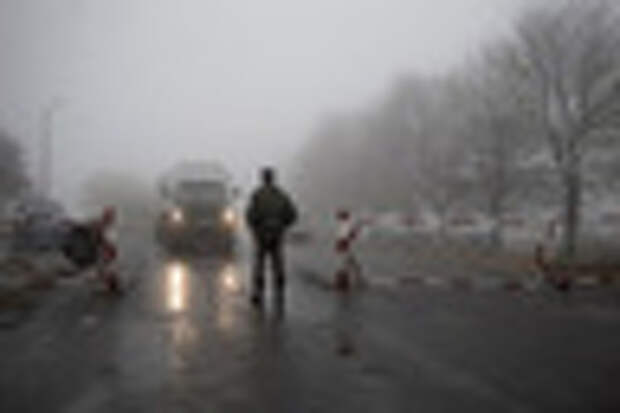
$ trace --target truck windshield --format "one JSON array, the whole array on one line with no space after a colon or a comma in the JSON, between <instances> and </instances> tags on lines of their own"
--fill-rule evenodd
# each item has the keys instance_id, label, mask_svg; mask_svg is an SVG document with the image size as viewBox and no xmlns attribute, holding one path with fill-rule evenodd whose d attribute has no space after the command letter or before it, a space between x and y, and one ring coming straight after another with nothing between
<instances>
[{"instance_id":1,"label":"truck windshield","mask_svg":"<svg viewBox=\"0 0 620 413\"><path fill-rule=\"evenodd\" d=\"M195 200L217 202L221 202L226 199L226 193L224 185L220 182L204 181L185 181L180 183L178 188L177 195L180 199L190 201Z\"/></svg>"}]
</instances>

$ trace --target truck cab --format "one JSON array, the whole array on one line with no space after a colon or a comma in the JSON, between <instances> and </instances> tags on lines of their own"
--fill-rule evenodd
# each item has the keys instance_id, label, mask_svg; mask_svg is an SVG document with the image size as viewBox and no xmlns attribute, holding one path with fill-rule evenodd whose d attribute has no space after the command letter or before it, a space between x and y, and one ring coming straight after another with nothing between
<instances>
[{"instance_id":1,"label":"truck cab","mask_svg":"<svg viewBox=\"0 0 620 413\"><path fill-rule=\"evenodd\" d=\"M163 202L163 209L160 214L156 226L156 239L167 250L177 252L183 251L230 254L234 251L239 223L238 213L235 207L236 189L232 186L230 176L225 169L218 164L210 163L192 163L177 166L163 178L160 184L160 192Z\"/></svg>"}]
</instances>

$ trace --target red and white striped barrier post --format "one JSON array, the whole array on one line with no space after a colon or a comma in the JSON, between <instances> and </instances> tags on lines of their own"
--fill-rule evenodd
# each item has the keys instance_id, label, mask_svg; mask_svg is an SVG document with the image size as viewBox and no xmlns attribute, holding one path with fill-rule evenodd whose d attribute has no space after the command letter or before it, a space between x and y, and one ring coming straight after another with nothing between
<instances>
[{"instance_id":1,"label":"red and white striped barrier post","mask_svg":"<svg viewBox=\"0 0 620 413\"><path fill-rule=\"evenodd\" d=\"M557 218L552 218L548 223L542 238L538 243L535 248L534 260L536 265L541 272L545 280L561 291L566 291L570 289L572 285L572 281L568 273L553 268L549 261L550 246L556 246L560 235L559 223Z\"/></svg>"},{"instance_id":2,"label":"red and white striped barrier post","mask_svg":"<svg viewBox=\"0 0 620 413\"><path fill-rule=\"evenodd\" d=\"M543 273L547 274L549 270L548 256L549 252L549 245L554 245L556 241L558 230L557 228L558 224L556 219L552 218L547 224L545 228L542 236L538 241L535 247L535 251L534 256L536 265Z\"/></svg>"},{"instance_id":3,"label":"red and white striped barrier post","mask_svg":"<svg viewBox=\"0 0 620 413\"><path fill-rule=\"evenodd\" d=\"M358 286L362 284L362 269L354 251L354 244L358 239L363 228L367 223L361 220L355 219L350 211L346 210L339 210L336 215L338 227L334 249L339 261L339 266L336 272L334 284L337 290L344 291L348 291L354 284Z\"/></svg>"},{"instance_id":4,"label":"red and white striped barrier post","mask_svg":"<svg viewBox=\"0 0 620 413\"><path fill-rule=\"evenodd\" d=\"M110 292L120 293L121 289L119 275L115 266L118 255L118 251L117 247L111 238L111 233L116 222L117 218L116 208L109 206L104 209L102 214L95 224L95 228L97 235L97 239L99 246L98 260L96 266L97 277L102 280Z\"/></svg>"}]
</instances>

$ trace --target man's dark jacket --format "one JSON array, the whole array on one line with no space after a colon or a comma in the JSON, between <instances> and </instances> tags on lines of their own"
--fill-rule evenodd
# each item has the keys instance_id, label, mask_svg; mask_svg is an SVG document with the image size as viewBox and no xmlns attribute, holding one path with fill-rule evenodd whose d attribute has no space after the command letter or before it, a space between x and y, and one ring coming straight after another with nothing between
<instances>
[{"instance_id":1,"label":"man's dark jacket","mask_svg":"<svg viewBox=\"0 0 620 413\"><path fill-rule=\"evenodd\" d=\"M288 228L296 222L298 214L295 206L287 194L275 185L263 185L252 194L250 202L246 212L246 219L256 240L261 246L269 248L276 247L281 241L285 231Z\"/></svg>"}]
</instances>

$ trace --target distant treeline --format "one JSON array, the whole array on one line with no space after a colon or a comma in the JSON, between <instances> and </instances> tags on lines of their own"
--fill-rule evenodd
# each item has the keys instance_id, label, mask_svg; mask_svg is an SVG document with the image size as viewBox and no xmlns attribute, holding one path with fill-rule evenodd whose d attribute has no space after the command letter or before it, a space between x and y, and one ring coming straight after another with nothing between
<instances>
[{"instance_id":1,"label":"distant treeline","mask_svg":"<svg viewBox=\"0 0 620 413\"><path fill-rule=\"evenodd\" d=\"M615 194L620 164L620 3L612 0L558 1L526 10L515 20L512 34L486 45L477 56L447 75L431 77L413 74L398 79L382 102L357 113L331 115L321 121L298 159L297 183L301 197L308 207L317 211L327 211L344 206L360 210L433 211L440 219L465 211L477 211L495 220L497 236L501 238L502 218L510 214L534 216L541 211L556 211L563 223L565 253L574 255L584 206Z\"/></svg>"}]
</instances>

